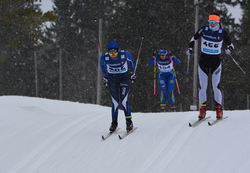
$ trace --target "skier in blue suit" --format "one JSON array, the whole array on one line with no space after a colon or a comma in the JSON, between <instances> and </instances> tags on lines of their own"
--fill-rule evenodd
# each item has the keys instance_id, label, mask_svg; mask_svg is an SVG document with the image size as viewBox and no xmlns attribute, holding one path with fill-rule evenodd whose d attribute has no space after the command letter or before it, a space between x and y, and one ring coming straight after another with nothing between
<instances>
[{"instance_id":1,"label":"skier in blue suit","mask_svg":"<svg viewBox=\"0 0 250 173\"><path fill-rule=\"evenodd\" d=\"M166 102L167 94L168 92L168 98L170 103L170 107L171 111L175 111L176 107L175 106L175 101L174 90L173 92L176 82L175 73L173 69L173 64L180 64L180 60L170 53L168 53L167 49L159 49L159 51L156 56L157 57L153 57L149 60L148 65L151 66L157 65L158 69L158 79L161 91L161 110L164 111L165 111L166 107Z\"/></svg>"},{"instance_id":2,"label":"skier in blue suit","mask_svg":"<svg viewBox=\"0 0 250 173\"><path fill-rule=\"evenodd\" d=\"M109 87L110 94L112 99L112 122L110 128L110 132L114 132L118 125L118 114L119 100L121 100L122 108L123 108L126 120L126 127L127 131L133 130L133 124L131 119L132 119L130 108L128 101L129 85L129 80L134 81L136 77L134 73L134 60L131 54L127 51L123 50L119 50L119 44L115 41L111 41L108 45L108 51L102 55L100 63L103 75L103 80L105 85Z\"/></svg>"}]
</instances>

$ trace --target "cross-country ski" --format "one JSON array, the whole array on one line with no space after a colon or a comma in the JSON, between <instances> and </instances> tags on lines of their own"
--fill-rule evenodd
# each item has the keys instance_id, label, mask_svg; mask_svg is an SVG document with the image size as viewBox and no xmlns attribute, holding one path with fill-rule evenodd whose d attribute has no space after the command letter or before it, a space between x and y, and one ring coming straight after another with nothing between
<instances>
[{"instance_id":1,"label":"cross-country ski","mask_svg":"<svg viewBox=\"0 0 250 173\"><path fill-rule=\"evenodd\" d=\"M116 134L117 134L117 133L120 129L121 128L117 128L114 132L109 132L105 135L102 136L102 140L105 140L111 136L111 135Z\"/></svg>"},{"instance_id":2,"label":"cross-country ski","mask_svg":"<svg viewBox=\"0 0 250 173\"><path fill-rule=\"evenodd\" d=\"M199 119L194 122L193 123L189 122L189 127L196 127L197 126L206 120L212 117L209 116L202 119Z\"/></svg>"},{"instance_id":3,"label":"cross-country ski","mask_svg":"<svg viewBox=\"0 0 250 173\"><path fill-rule=\"evenodd\" d=\"M120 140L125 138L126 137L130 134L133 133L137 128L138 130L138 127L134 127L131 131L123 133L122 135L118 135L118 136Z\"/></svg>"},{"instance_id":4,"label":"cross-country ski","mask_svg":"<svg viewBox=\"0 0 250 173\"><path fill-rule=\"evenodd\" d=\"M208 125L210 126L214 125L219 122L223 120L228 118L228 116L225 116L225 117L211 121L208 121Z\"/></svg>"}]
</instances>

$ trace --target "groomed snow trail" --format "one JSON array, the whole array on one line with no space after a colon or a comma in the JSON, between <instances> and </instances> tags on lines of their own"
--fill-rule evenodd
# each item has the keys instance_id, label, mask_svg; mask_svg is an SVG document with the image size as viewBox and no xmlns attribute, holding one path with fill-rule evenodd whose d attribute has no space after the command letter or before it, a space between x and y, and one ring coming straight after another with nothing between
<instances>
[{"instance_id":1,"label":"groomed snow trail","mask_svg":"<svg viewBox=\"0 0 250 173\"><path fill-rule=\"evenodd\" d=\"M197 117L198 112L154 113L133 113L133 119L134 125L139 127L135 132L131 134L123 140L118 140L118 134L125 133L125 119L122 111L119 111L119 125L120 131L104 141L100 137L107 133L111 120L111 108L101 106L37 98L14 96L0 96L0 173L56 173L54 172L67 173L71 172L78 173L99 173L103 172L116 173L125 173L129 172L142 173L149 173L153 172L162 173L178 173L182 172L189 173L219 173L223 172L232 173L245 173L250 171L250 150L249 146L250 140L250 111L225 111L224 114L230 118L211 127L205 122L194 128L188 127L188 122L194 121ZM215 111L208 111L207 116L214 120L215 116Z\"/></svg>"}]
</instances>

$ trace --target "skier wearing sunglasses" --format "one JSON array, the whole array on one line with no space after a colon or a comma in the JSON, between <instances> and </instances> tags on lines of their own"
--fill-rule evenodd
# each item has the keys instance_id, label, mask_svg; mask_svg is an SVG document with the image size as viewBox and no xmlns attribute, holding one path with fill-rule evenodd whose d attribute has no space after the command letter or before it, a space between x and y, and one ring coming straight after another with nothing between
<instances>
[{"instance_id":1,"label":"skier wearing sunglasses","mask_svg":"<svg viewBox=\"0 0 250 173\"><path fill-rule=\"evenodd\" d=\"M107 52L102 55L100 63L103 75L103 79L104 83L109 89L112 100L112 121L111 125L109 129L112 134L117 128L118 124L118 109L120 101L125 114L126 124L126 129L129 133L133 128L132 117L128 101L129 87L130 85L129 80L134 81L136 77L134 73L134 60L132 56L129 52L124 50L120 50L119 45L116 41L111 41L108 45Z\"/></svg>"},{"instance_id":2,"label":"skier wearing sunglasses","mask_svg":"<svg viewBox=\"0 0 250 173\"><path fill-rule=\"evenodd\" d=\"M214 98L216 105L216 118L219 119L223 118L222 97L221 91L218 87L220 82L222 67L220 55L223 44L223 42L226 46L225 53L230 55L234 47L228 34L225 29L222 28L220 24L220 18L219 14L215 13L211 13L208 20L208 24L202 27L197 31L191 39L189 43L189 47L185 54L189 56L192 52L194 46L195 40L201 39L201 52L199 60L198 71L200 86L199 96L200 112L198 118L201 119L205 118L206 114L206 110L207 94L206 94L208 83L208 78L210 71L212 75L212 85L214 94Z\"/></svg>"}]
</instances>

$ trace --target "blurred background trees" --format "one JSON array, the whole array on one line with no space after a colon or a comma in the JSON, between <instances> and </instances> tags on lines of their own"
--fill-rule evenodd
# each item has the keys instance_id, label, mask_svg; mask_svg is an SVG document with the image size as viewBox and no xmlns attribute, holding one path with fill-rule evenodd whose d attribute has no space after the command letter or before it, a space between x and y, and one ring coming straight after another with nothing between
<instances>
[{"instance_id":1,"label":"blurred background trees","mask_svg":"<svg viewBox=\"0 0 250 173\"><path fill-rule=\"evenodd\" d=\"M109 41L116 40L122 49L129 50L136 61L138 49L143 35L144 39L140 60L138 65L136 82L131 86L129 99L133 112L159 111L160 98L160 90L157 84L157 95L153 96L153 69L147 66L147 62L159 48L166 48L178 57L182 63L176 66L177 77L180 87L181 95L175 92L177 111L187 111L192 103L193 82L193 55L190 60L190 74L186 75L187 61L185 53L189 41L193 35L195 18L194 12L194 0L186 0L180 1L170 0L164 1L142 0L131 1L127 0L88 0L54 0L53 10L46 13L42 12L36 0L2 0L0 4L0 19L1 23L0 30L0 71L1 75L0 90L1 95L18 95L33 96L74 101L85 103L96 103L97 72L98 66L98 32L99 18L103 19L102 31L103 35L101 48L104 54ZM250 80L249 76L250 66L249 53L250 49L250 33L249 29L250 19L249 1L245 0L229 1L215 0L199 1L199 27L207 23L209 13L216 12L220 14L223 26L229 33L235 46L235 52L234 57L247 73L243 75L230 58L223 54L223 72L220 86L223 92L225 109L246 109L246 102L247 96L250 92ZM241 23L236 23L228 11L228 5L234 6L239 4L243 12ZM111 106L110 96L107 89L102 85L101 105ZM208 89L208 105L213 109L212 89Z\"/></svg>"}]
</instances>

